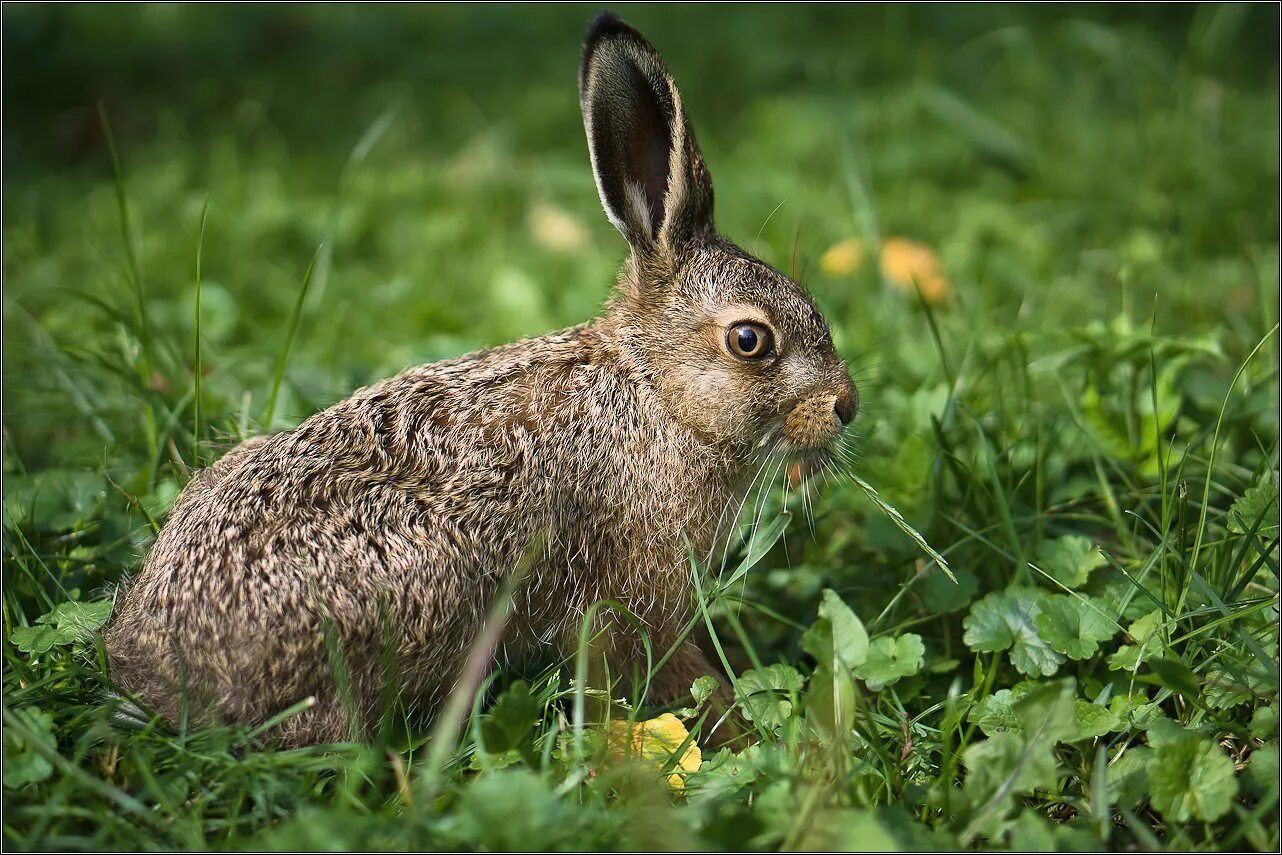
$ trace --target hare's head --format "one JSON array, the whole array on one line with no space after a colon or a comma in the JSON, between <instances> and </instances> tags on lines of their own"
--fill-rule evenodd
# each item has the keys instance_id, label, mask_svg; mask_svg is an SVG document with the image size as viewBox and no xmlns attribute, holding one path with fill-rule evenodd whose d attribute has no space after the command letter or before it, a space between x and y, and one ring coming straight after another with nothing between
<instances>
[{"instance_id":1,"label":"hare's head","mask_svg":"<svg viewBox=\"0 0 1282 855\"><path fill-rule=\"evenodd\" d=\"M731 449L779 452L795 459L794 480L817 467L856 412L859 398L845 366L836 353L824 319L802 287L717 234L713 226L713 186L676 87L660 56L643 36L610 13L601 13L592 21L585 41L580 76L580 98L595 179L607 216L631 246L630 262L622 277L615 311L624 345L636 354L675 417L705 438Z\"/></svg>"}]
</instances>

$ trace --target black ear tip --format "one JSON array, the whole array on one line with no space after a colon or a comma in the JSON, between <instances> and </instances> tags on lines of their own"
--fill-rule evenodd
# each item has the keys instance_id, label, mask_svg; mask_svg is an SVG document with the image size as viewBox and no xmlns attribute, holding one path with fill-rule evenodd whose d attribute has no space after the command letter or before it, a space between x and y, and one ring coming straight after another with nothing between
<instances>
[{"instance_id":1,"label":"black ear tip","mask_svg":"<svg viewBox=\"0 0 1282 855\"><path fill-rule=\"evenodd\" d=\"M590 45L604 36L631 29L616 14L609 10L599 10L589 21L584 40L585 45Z\"/></svg>"},{"instance_id":2,"label":"black ear tip","mask_svg":"<svg viewBox=\"0 0 1282 855\"><path fill-rule=\"evenodd\" d=\"M608 10L600 10L590 19L583 42L579 80L581 93L585 90L590 63L600 47L609 39L623 38L638 42L643 46L648 46L643 36L614 13Z\"/></svg>"}]
</instances>

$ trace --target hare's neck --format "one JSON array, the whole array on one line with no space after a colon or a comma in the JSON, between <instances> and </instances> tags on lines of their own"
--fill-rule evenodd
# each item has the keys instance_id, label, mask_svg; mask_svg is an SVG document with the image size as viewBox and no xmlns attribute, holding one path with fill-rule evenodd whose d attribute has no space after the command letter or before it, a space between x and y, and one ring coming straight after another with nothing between
<instances>
[{"instance_id":1,"label":"hare's neck","mask_svg":"<svg viewBox=\"0 0 1282 855\"><path fill-rule=\"evenodd\" d=\"M653 388L654 369L644 350L638 344L639 337L635 331L634 321L618 299L608 304L606 313L589 323L585 330L602 352L635 382Z\"/></svg>"}]
</instances>

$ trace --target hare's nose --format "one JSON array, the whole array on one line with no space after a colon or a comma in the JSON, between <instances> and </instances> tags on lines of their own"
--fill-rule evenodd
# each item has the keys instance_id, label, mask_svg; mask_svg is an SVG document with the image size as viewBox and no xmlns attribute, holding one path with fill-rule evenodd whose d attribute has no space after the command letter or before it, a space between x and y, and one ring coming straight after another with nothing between
<instances>
[{"instance_id":1,"label":"hare's nose","mask_svg":"<svg viewBox=\"0 0 1282 855\"><path fill-rule=\"evenodd\" d=\"M854 418L858 410L858 392L852 383L848 388L838 394L834 404L834 410L838 419L843 426L848 425Z\"/></svg>"}]
</instances>

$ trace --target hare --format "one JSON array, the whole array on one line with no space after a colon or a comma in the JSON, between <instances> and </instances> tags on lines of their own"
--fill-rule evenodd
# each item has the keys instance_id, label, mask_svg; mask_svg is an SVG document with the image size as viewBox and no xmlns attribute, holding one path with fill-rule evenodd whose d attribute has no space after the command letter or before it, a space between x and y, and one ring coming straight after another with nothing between
<instances>
[{"instance_id":1,"label":"hare","mask_svg":"<svg viewBox=\"0 0 1282 855\"><path fill-rule=\"evenodd\" d=\"M388 680L407 701L430 709L451 691L505 578L520 564L526 568L500 642L504 656L516 661L544 660L574 651L585 613L596 600L615 599L636 615L656 652L669 649L692 611L689 550L707 554L726 514L734 514L761 465L787 465L794 480L815 472L857 410L857 392L820 312L800 286L716 233L712 183L673 79L650 42L610 12L591 20L582 51L579 91L591 165L605 214L631 246L615 291L598 318L569 329L409 370L360 391L287 431L243 442L185 487L135 579L120 597L104 639L114 683L172 723L188 708L192 722L261 723L309 696L315 703L274 727L274 740L289 747L368 735ZM689 640L652 679L649 700L679 700L699 675L720 673ZM614 674L645 660L638 628L620 621L606 635L604 652Z\"/></svg>"}]
</instances>

